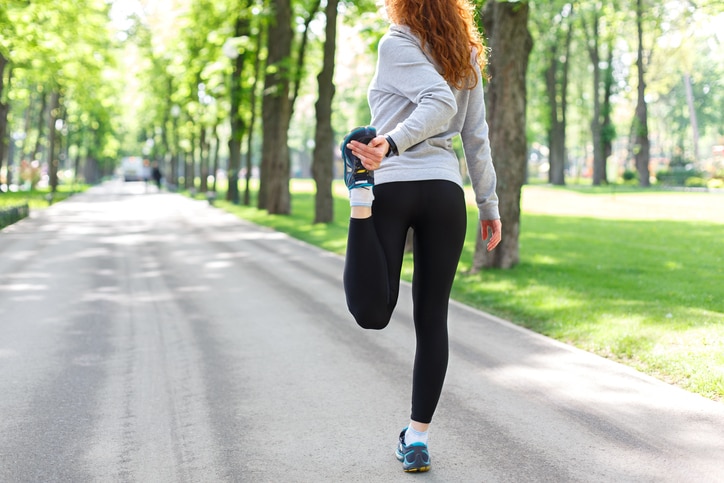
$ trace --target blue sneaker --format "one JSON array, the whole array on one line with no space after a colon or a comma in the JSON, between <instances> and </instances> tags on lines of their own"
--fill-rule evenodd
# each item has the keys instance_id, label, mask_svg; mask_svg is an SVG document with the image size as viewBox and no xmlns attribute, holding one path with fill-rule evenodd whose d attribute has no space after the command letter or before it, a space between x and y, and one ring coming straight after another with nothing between
<instances>
[{"instance_id":1,"label":"blue sneaker","mask_svg":"<svg viewBox=\"0 0 724 483\"><path fill-rule=\"evenodd\" d=\"M348 189L374 186L374 179L373 172L367 170L361 163L359 158L352 154L351 150L346 147L351 140L355 140L365 144L369 143L376 135L376 128L369 126L364 127L359 127L351 131L344 139L341 145L342 156L345 164L345 181Z\"/></svg>"},{"instance_id":2,"label":"blue sneaker","mask_svg":"<svg viewBox=\"0 0 724 483\"><path fill-rule=\"evenodd\" d=\"M431 465L429 452L427 446L423 443L413 443L407 447L404 441L404 437L407 427L400 432L399 441L396 451L396 456L399 461L403 463L403 470L406 472L425 472L430 470Z\"/></svg>"}]
</instances>

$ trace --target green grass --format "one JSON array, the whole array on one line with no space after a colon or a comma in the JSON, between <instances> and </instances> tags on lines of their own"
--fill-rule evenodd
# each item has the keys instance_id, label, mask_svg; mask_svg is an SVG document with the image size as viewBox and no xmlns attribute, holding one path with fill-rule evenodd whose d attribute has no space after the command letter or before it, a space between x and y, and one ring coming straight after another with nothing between
<instances>
[{"instance_id":1,"label":"green grass","mask_svg":"<svg viewBox=\"0 0 724 483\"><path fill-rule=\"evenodd\" d=\"M515 269L486 271L476 275L459 274L453 293L453 297L546 335L632 366L642 371L714 399L724 397L724 251L721 247L724 231L722 224L609 220L587 218L523 214L520 240L521 262ZM470 238L460 269L465 272L472 256L473 242Z\"/></svg>"},{"instance_id":2,"label":"green grass","mask_svg":"<svg viewBox=\"0 0 724 483\"><path fill-rule=\"evenodd\" d=\"M28 203L30 210L47 208L49 205L48 197L50 193L50 188L45 189L35 189L31 191L5 192L0 192L0 208L10 206L22 205ZM75 184L71 186L61 185L53 196L53 203L58 202L63 200L75 193L87 189L86 185Z\"/></svg>"},{"instance_id":3,"label":"green grass","mask_svg":"<svg viewBox=\"0 0 724 483\"><path fill-rule=\"evenodd\" d=\"M476 210L470 207L468 236L452 298L556 339L626 364L666 381L716 400L724 398L724 224L695 222L614 220L524 213L521 220L520 264L512 270L487 270L474 275L468 274L475 244ZM313 184L308 181L294 181L293 186L292 216L275 216L255 209L218 202L219 206L255 223L272 227L315 245L340 254L345 252L349 207L345 197L335 198L335 222L313 225ZM412 266L408 256L402 278L410 279Z\"/></svg>"}]
</instances>

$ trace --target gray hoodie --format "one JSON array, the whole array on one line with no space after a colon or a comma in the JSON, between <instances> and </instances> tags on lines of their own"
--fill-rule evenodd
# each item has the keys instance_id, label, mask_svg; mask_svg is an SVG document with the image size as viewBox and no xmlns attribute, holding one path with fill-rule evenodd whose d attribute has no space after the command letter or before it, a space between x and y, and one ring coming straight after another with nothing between
<instances>
[{"instance_id":1,"label":"gray hoodie","mask_svg":"<svg viewBox=\"0 0 724 483\"><path fill-rule=\"evenodd\" d=\"M391 182L441 179L463 185L459 163L452 146L452 140L457 134L461 135L468 170L473 186L481 220L499 219L498 200L495 192L496 176L492 163L481 80L474 89L459 90L449 85L436 68L432 59L423 52L419 39L406 26L392 25L379 43L377 68L368 90L368 99L372 115L371 123L379 134L389 135L397 146L399 155L385 158L375 174L375 185ZM476 58L472 52L471 63Z\"/></svg>"}]
</instances>

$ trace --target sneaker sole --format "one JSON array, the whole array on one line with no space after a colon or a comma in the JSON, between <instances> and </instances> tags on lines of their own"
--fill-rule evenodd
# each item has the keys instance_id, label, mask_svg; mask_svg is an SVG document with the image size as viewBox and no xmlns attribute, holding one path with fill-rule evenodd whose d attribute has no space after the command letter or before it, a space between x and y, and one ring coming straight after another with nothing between
<instances>
[{"instance_id":1,"label":"sneaker sole","mask_svg":"<svg viewBox=\"0 0 724 483\"><path fill-rule=\"evenodd\" d=\"M421 472L426 472L430 470L431 469L431 465L421 466L423 467L408 468L406 469L403 464L403 471L406 472L412 473ZM396 458L401 462L404 463L404 455L399 452L400 451L396 449L395 454Z\"/></svg>"},{"instance_id":2,"label":"sneaker sole","mask_svg":"<svg viewBox=\"0 0 724 483\"><path fill-rule=\"evenodd\" d=\"M377 135L376 129L371 126L364 126L356 128L349 133L344 139L343 144L343 150L350 141L355 140L367 144Z\"/></svg>"}]
</instances>

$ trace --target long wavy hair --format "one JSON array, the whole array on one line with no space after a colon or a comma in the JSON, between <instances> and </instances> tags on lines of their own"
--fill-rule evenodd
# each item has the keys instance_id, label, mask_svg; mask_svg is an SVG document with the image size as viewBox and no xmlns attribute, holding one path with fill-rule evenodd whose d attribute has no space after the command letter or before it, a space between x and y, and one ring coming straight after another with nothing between
<instances>
[{"instance_id":1,"label":"long wavy hair","mask_svg":"<svg viewBox=\"0 0 724 483\"><path fill-rule=\"evenodd\" d=\"M475 8L469 0L386 0L385 4L388 16L392 22L407 26L421 40L423 49L435 60L443 77L449 84L459 89L472 89L477 85L478 77L471 60L471 51L474 47L477 52L477 61L483 73L485 69L487 52L483 45L475 20Z\"/></svg>"}]
</instances>

